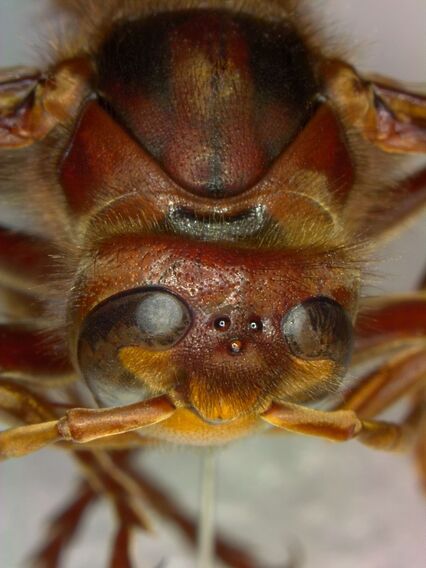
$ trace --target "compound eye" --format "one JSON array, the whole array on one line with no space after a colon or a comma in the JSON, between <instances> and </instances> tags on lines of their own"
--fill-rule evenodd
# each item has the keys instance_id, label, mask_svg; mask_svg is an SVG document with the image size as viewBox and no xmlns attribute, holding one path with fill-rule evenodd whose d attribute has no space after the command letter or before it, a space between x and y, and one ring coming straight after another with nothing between
<instances>
[{"instance_id":1,"label":"compound eye","mask_svg":"<svg viewBox=\"0 0 426 568\"><path fill-rule=\"evenodd\" d=\"M330 359L341 365L347 365L351 356L353 340L352 324L346 311L334 300L324 297L315 297L307 300L293 307L283 318L281 322L281 330L284 337L292 354L303 359Z\"/></svg>"},{"instance_id":2,"label":"compound eye","mask_svg":"<svg viewBox=\"0 0 426 568\"><path fill-rule=\"evenodd\" d=\"M168 291L156 289L127 293L108 299L90 313L86 320L79 341L86 341L93 346L100 341L106 341L118 348L131 345L144 347L151 350L163 350L171 348L181 340L189 329L191 322L190 312L184 301Z\"/></svg>"},{"instance_id":3,"label":"compound eye","mask_svg":"<svg viewBox=\"0 0 426 568\"><path fill-rule=\"evenodd\" d=\"M123 348L137 347L148 352L164 352L170 349L183 339L192 324L190 311L185 302L177 296L165 290L156 288L131 291L109 298L93 310L86 318L80 335L78 349L78 358L80 369L99 404L103 406L113 406L117 404L127 404L143 399L145 395L143 382L131 374L122 362L121 355ZM152 375L152 368L146 362L146 373ZM143 359L142 352L139 357Z\"/></svg>"}]
</instances>

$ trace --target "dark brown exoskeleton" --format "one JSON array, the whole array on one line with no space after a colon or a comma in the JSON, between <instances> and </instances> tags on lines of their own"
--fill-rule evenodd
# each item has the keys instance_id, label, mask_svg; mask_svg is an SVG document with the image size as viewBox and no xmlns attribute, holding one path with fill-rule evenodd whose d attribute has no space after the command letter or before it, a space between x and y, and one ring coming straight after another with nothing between
<instances>
[{"instance_id":1,"label":"dark brown exoskeleton","mask_svg":"<svg viewBox=\"0 0 426 568\"><path fill-rule=\"evenodd\" d=\"M253 433L278 429L340 441L355 439L375 449L415 451L425 476L426 292L359 302L365 264L373 247L426 203L426 170L398 183L398 154L426 153L426 99L391 84L362 79L350 65L325 55L310 39L292 2L170 1L153 5L142 1L110 2L68 3L84 12L78 37L45 72L17 68L0 75L0 292L6 311L0 330L0 410L22 425L0 432L0 454L3 459L22 456L50 444L72 452L87 478L73 504L61 516L37 560L43 566L56 567L86 508L101 494L110 496L120 521L110 566L130 566L128 539L133 530L147 525L133 499L143 496L161 513L177 522L191 541L196 527L128 463L132 452L149 444L220 445ZM256 561L225 542L217 541L217 555L230 566L253 567ZM383 422L376 417L402 398L410 398L410 411L400 423ZM352 386L342 386L348 367L381 358L381 363ZM338 393L342 402L317 411L312 404ZM52 387L62 390L66 403L55 404Z\"/></svg>"}]
</instances>

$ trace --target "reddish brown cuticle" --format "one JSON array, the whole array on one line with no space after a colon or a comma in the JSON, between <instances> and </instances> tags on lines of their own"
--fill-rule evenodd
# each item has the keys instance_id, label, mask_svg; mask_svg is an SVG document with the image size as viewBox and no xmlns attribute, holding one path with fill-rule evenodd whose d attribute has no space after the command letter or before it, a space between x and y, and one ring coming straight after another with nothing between
<instances>
[{"instance_id":1,"label":"reddish brown cuticle","mask_svg":"<svg viewBox=\"0 0 426 568\"><path fill-rule=\"evenodd\" d=\"M295 30L288 24L281 26L230 11L212 10L190 10L177 13L164 13L119 25L103 45L98 64L100 89L120 119L172 180L192 194L214 200L235 196L247 191L265 174L271 164L286 148L312 113L314 107L312 103L318 88L307 50Z\"/></svg>"}]
</instances>

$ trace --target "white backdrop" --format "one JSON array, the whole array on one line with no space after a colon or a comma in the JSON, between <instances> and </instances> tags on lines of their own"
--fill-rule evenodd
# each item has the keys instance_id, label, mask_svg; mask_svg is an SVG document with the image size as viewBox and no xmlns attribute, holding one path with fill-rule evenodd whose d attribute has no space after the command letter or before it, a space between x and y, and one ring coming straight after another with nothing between
<instances>
[{"instance_id":1,"label":"white backdrop","mask_svg":"<svg viewBox=\"0 0 426 568\"><path fill-rule=\"evenodd\" d=\"M307 568L419 568L426 565L424 538L426 530L425 510L412 466L408 458L372 452L354 443L338 446L306 438L254 439L241 442L223 451L220 457L220 492L218 506L218 522L225 532L239 537L275 567L282 566L288 545L301 544ZM319 0L313 4L329 25L346 34L354 47L353 59L363 71L376 71L406 81L426 84L426 1L417 0ZM46 519L72 491L76 475L72 462L61 453L48 450L27 458L0 464L0 567L17 568L25 565L24 560L37 542ZM0 66L34 63L38 53L32 46L38 30L48 17L43 0L0 0ZM426 234L424 218L381 253L386 260L377 268L382 278L376 293L385 290L406 290L413 286L424 265ZM195 451L177 450L173 452L152 452L144 461L147 467L191 509L196 510L199 457ZM84 526L82 540L65 561L65 568L101 568L105 566L111 519L108 509L100 504ZM184 546L169 531L160 528L158 538L140 538L137 543L138 567L153 568L165 556L169 559L168 568L189 568L194 565Z\"/></svg>"}]
</instances>

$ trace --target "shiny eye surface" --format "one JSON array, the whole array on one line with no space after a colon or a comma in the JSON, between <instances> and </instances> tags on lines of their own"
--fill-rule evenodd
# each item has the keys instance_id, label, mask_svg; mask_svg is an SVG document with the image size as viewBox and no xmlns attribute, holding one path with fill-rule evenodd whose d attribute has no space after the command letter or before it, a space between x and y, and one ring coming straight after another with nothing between
<instances>
[{"instance_id":1,"label":"shiny eye surface","mask_svg":"<svg viewBox=\"0 0 426 568\"><path fill-rule=\"evenodd\" d=\"M324 297L317 297L308 299L292 308L283 318L281 322L281 330L290 350L295 356L305 359L330 359L342 365L347 365L352 351L353 337L352 324L346 311L334 300Z\"/></svg>"},{"instance_id":2,"label":"shiny eye surface","mask_svg":"<svg viewBox=\"0 0 426 568\"><path fill-rule=\"evenodd\" d=\"M147 292L141 299L135 313L135 318L142 337L150 342L152 347L156 342L159 346L170 347L177 343L183 336L186 332L190 323L190 315L188 310L184 303L175 296L167 292L161 291Z\"/></svg>"},{"instance_id":3,"label":"shiny eye surface","mask_svg":"<svg viewBox=\"0 0 426 568\"><path fill-rule=\"evenodd\" d=\"M141 346L151 350L164 350L173 346L183 338L191 324L191 316L189 310L184 301L168 291L156 289L132 292L109 299L91 313L86 319L80 340L86 340L93 345L99 340L108 340L117 347L133 345Z\"/></svg>"}]
</instances>

